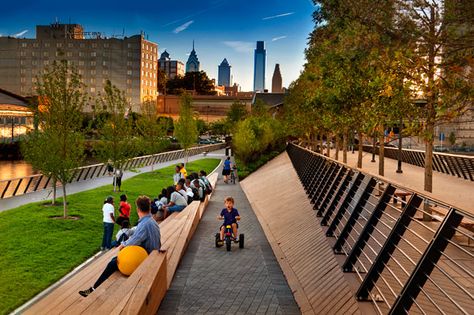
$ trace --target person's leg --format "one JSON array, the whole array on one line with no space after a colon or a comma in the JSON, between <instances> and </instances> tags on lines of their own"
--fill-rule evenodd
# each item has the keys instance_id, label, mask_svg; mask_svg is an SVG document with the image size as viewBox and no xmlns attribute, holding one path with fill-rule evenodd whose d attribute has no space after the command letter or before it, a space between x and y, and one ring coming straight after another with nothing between
<instances>
[{"instance_id":1,"label":"person's leg","mask_svg":"<svg viewBox=\"0 0 474 315\"><path fill-rule=\"evenodd\" d=\"M234 223L232 224L232 228L235 240L236 239L238 239L238 233L237 235L238 231L237 229L237 225L238 224Z\"/></svg>"},{"instance_id":2,"label":"person's leg","mask_svg":"<svg viewBox=\"0 0 474 315\"><path fill-rule=\"evenodd\" d=\"M93 286L94 289L96 289L106 280L116 271L118 270L117 257L113 257L106 267L103 272Z\"/></svg>"},{"instance_id":3,"label":"person's leg","mask_svg":"<svg viewBox=\"0 0 474 315\"><path fill-rule=\"evenodd\" d=\"M220 240L223 241L224 239L224 229L225 229L223 225L222 225L220 229Z\"/></svg>"},{"instance_id":4,"label":"person's leg","mask_svg":"<svg viewBox=\"0 0 474 315\"><path fill-rule=\"evenodd\" d=\"M170 207L169 206L168 211L169 213L178 212L182 211L186 206L176 205L174 205Z\"/></svg>"},{"instance_id":5,"label":"person's leg","mask_svg":"<svg viewBox=\"0 0 474 315\"><path fill-rule=\"evenodd\" d=\"M113 234L114 224L112 223L106 223L107 225L107 233L106 244L106 248L109 249L112 247L111 245Z\"/></svg>"},{"instance_id":6,"label":"person's leg","mask_svg":"<svg viewBox=\"0 0 474 315\"><path fill-rule=\"evenodd\" d=\"M103 233L103 238L102 242L101 249L105 249L106 247L107 231L107 223L105 222L103 222L103 228L104 226Z\"/></svg>"}]
</instances>

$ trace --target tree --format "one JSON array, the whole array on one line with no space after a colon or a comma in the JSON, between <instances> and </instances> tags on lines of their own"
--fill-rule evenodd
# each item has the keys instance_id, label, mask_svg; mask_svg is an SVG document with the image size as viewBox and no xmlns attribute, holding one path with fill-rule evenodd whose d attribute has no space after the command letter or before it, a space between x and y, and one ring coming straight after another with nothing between
<instances>
[{"instance_id":1,"label":"tree","mask_svg":"<svg viewBox=\"0 0 474 315\"><path fill-rule=\"evenodd\" d=\"M104 93L100 94L97 100L97 117L105 119L99 123L100 127L98 131L99 135L99 139L94 149L96 150L97 156L102 162L106 163L110 162L115 169L122 170L125 162L136 155L137 149L137 138L134 133L133 124L131 117L129 117L129 105L126 100L124 92L119 89L108 80L107 81L104 88Z\"/></svg>"},{"instance_id":2,"label":"tree","mask_svg":"<svg viewBox=\"0 0 474 315\"><path fill-rule=\"evenodd\" d=\"M188 162L188 156L187 151L192 145L196 143L198 136L197 124L192 104L192 97L188 94L184 93L181 97L180 102L180 115L178 119L174 125L174 134L181 146L185 150L186 162Z\"/></svg>"},{"instance_id":3,"label":"tree","mask_svg":"<svg viewBox=\"0 0 474 315\"><path fill-rule=\"evenodd\" d=\"M158 92L165 95L167 94L167 88L168 78L165 71L161 69L159 69L158 72Z\"/></svg>"},{"instance_id":4,"label":"tree","mask_svg":"<svg viewBox=\"0 0 474 315\"><path fill-rule=\"evenodd\" d=\"M74 176L74 169L82 165L84 158L84 136L81 131L82 121L82 113L87 99L81 79L75 68L70 66L65 60L58 62L54 62L53 66L38 79L37 91L40 102L38 108L39 130L35 130L29 134L23 146L22 150L26 160L36 169L40 170L44 174L51 177L53 181L53 205L55 201L56 187L57 182L61 183L63 194L63 217L67 219L67 201L66 186Z\"/></svg>"},{"instance_id":5,"label":"tree","mask_svg":"<svg viewBox=\"0 0 474 315\"><path fill-rule=\"evenodd\" d=\"M139 136L140 135L142 144L140 146L144 154L155 154L163 151L169 144L169 140L165 138L168 126L166 121L162 120L159 120L157 116L156 101L146 101L141 104L141 114L136 121L136 125Z\"/></svg>"},{"instance_id":6,"label":"tree","mask_svg":"<svg viewBox=\"0 0 474 315\"><path fill-rule=\"evenodd\" d=\"M187 72L184 77L177 76L173 79L167 81L167 94L175 94L179 95L187 91L193 91L199 95L215 95L217 91L214 91L214 84L203 70L199 72Z\"/></svg>"},{"instance_id":7,"label":"tree","mask_svg":"<svg viewBox=\"0 0 474 315\"><path fill-rule=\"evenodd\" d=\"M232 103L230 108L227 114L226 118L229 124L233 125L242 120L246 118L248 114L246 107L246 105L239 100L236 100L236 101Z\"/></svg>"}]
</instances>

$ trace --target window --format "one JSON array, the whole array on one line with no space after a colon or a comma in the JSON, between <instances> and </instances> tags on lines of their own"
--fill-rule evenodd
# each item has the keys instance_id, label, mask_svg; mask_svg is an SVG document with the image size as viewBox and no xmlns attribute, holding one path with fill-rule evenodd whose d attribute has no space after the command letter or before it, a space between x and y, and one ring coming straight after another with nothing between
<instances>
[{"instance_id":1,"label":"window","mask_svg":"<svg viewBox=\"0 0 474 315\"><path fill-rule=\"evenodd\" d=\"M132 57L133 56L131 52L128 52L127 55L128 57Z\"/></svg>"},{"instance_id":2,"label":"window","mask_svg":"<svg viewBox=\"0 0 474 315\"><path fill-rule=\"evenodd\" d=\"M37 60L33 60L32 63L32 65L37 66L38 63ZM23 61L21 61L21 64L23 64Z\"/></svg>"},{"instance_id":3,"label":"window","mask_svg":"<svg viewBox=\"0 0 474 315\"><path fill-rule=\"evenodd\" d=\"M44 47L50 47L50 43L44 43Z\"/></svg>"},{"instance_id":4,"label":"window","mask_svg":"<svg viewBox=\"0 0 474 315\"><path fill-rule=\"evenodd\" d=\"M40 47L39 46L39 44L35 42L34 44L33 42L33 47L36 48Z\"/></svg>"},{"instance_id":5,"label":"window","mask_svg":"<svg viewBox=\"0 0 474 315\"><path fill-rule=\"evenodd\" d=\"M91 61L90 64L90 66L96 66L96 61Z\"/></svg>"},{"instance_id":6,"label":"window","mask_svg":"<svg viewBox=\"0 0 474 315\"><path fill-rule=\"evenodd\" d=\"M21 83L25 83L26 82L26 78L25 77L21 77L20 81Z\"/></svg>"},{"instance_id":7,"label":"window","mask_svg":"<svg viewBox=\"0 0 474 315\"><path fill-rule=\"evenodd\" d=\"M109 43L104 43L104 48L109 48Z\"/></svg>"},{"instance_id":8,"label":"window","mask_svg":"<svg viewBox=\"0 0 474 315\"><path fill-rule=\"evenodd\" d=\"M72 57L72 52L67 52L67 57Z\"/></svg>"},{"instance_id":9,"label":"window","mask_svg":"<svg viewBox=\"0 0 474 315\"><path fill-rule=\"evenodd\" d=\"M20 56L24 57L25 55L26 57L26 51L20 51Z\"/></svg>"},{"instance_id":10,"label":"window","mask_svg":"<svg viewBox=\"0 0 474 315\"><path fill-rule=\"evenodd\" d=\"M62 43L58 43L57 42L56 47L59 48L63 47L63 44Z\"/></svg>"},{"instance_id":11,"label":"window","mask_svg":"<svg viewBox=\"0 0 474 315\"><path fill-rule=\"evenodd\" d=\"M38 54L34 51L32 51L32 57L36 57L37 55Z\"/></svg>"},{"instance_id":12,"label":"window","mask_svg":"<svg viewBox=\"0 0 474 315\"><path fill-rule=\"evenodd\" d=\"M108 70L103 70L102 73L104 75L108 75Z\"/></svg>"},{"instance_id":13,"label":"window","mask_svg":"<svg viewBox=\"0 0 474 315\"><path fill-rule=\"evenodd\" d=\"M102 64L105 68L107 66L107 62L105 61L104 60Z\"/></svg>"},{"instance_id":14,"label":"window","mask_svg":"<svg viewBox=\"0 0 474 315\"><path fill-rule=\"evenodd\" d=\"M79 66L84 66L84 62L85 61L81 60L78 62Z\"/></svg>"},{"instance_id":15,"label":"window","mask_svg":"<svg viewBox=\"0 0 474 315\"><path fill-rule=\"evenodd\" d=\"M132 70L127 70L127 75L132 75Z\"/></svg>"},{"instance_id":16,"label":"window","mask_svg":"<svg viewBox=\"0 0 474 315\"><path fill-rule=\"evenodd\" d=\"M84 74L84 70L80 69L78 70L78 74L83 75Z\"/></svg>"},{"instance_id":17,"label":"window","mask_svg":"<svg viewBox=\"0 0 474 315\"><path fill-rule=\"evenodd\" d=\"M91 52L91 57L96 57L96 52Z\"/></svg>"},{"instance_id":18,"label":"window","mask_svg":"<svg viewBox=\"0 0 474 315\"><path fill-rule=\"evenodd\" d=\"M128 48L131 48L132 46L131 42L130 44L129 42L127 45Z\"/></svg>"},{"instance_id":19,"label":"window","mask_svg":"<svg viewBox=\"0 0 474 315\"><path fill-rule=\"evenodd\" d=\"M91 87L90 90L91 93L95 93L96 92L96 88L95 87Z\"/></svg>"},{"instance_id":20,"label":"window","mask_svg":"<svg viewBox=\"0 0 474 315\"><path fill-rule=\"evenodd\" d=\"M25 74L26 73L26 69L22 68L20 71L21 74Z\"/></svg>"},{"instance_id":21,"label":"window","mask_svg":"<svg viewBox=\"0 0 474 315\"><path fill-rule=\"evenodd\" d=\"M97 43L92 43L92 48L97 48Z\"/></svg>"},{"instance_id":22,"label":"window","mask_svg":"<svg viewBox=\"0 0 474 315\"><path fill-rule=\"evenodd\" d=\"M96 75L96 70L91 70L90 73L92 75Z\"/></svg>"},{"instance_id":23,"label":"window","mask_svg":"<svg viewBox=\"0 0 474 315\"><path fill-rule=\"evenodd\" d=\"M27 47L27 43L26 42L22 42L24 43L21 43L21 47L26 48Z\"/></svg>"},{"instance_id":24,"label":"window","mask_svg":"<svg viewBox=\"0 0 474 315\"><path fill-rule=\"evenodd\" d=\"M43 65L47 66L48 64L49 66L49 60L44 60L43 63Z\"/></svg>"},{"instance_id":25,"label":"window","mask_svg":"<svg viewBox=\"0 0 474 315\"><path fill-rule=\"evenodd\" d=\"M80 43L80 47L83 48L85 47L85 44L84 43Z\"/></svg>"},{"instance_id":26,"label":"window","mask_svg":"<svg viewBox=\"0 0 474 315\"><path fill-rule=\"evenodd\" d=\"M126 80L127 84L131 84L132 83L130 79L128 79Z\"/></svg>"},{"instance_id":27,"label":"window","mask_svg":"<svg viewBox=\"0 0 474 315\"><path fill-rule=\"evenodd\" d=\"M43 57L49 57L49 52L43 52Z\"/></svg>"},{"instance_id":28,"label":"window","mask_svg":"<svg viewBox=\"0 0 474 315\"><path fill-rule=\"evenodd\" d=\"M69 43L68 46L69 48L73 48L74 44L73 43Z\"/></svg>"},{"instance_id":29,"label":"window","mask_svg":"<svg viewBox=\"0 0 474 315\"><path fill-rule=\"evenodd\" d=\"M91 78L90 81L91 84L95 84L96 82L95 78Z\"/></svg>"},{"instance_id":30,"label":"window","mask_svg":"<svg viewBox=\"0 0 474 315\"><path fill-rule=\"evenodd\" d=\"M80 51L79 53L79 57L83 57L84 56L84 52Z\"/></svg>"}]
</instances>

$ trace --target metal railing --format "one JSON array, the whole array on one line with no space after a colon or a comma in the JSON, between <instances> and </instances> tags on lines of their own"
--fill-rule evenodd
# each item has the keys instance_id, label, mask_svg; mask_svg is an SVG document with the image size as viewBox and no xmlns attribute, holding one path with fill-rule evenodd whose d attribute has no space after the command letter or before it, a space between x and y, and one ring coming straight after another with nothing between
<instances>
[{"instance_id":1,"label":"metal railing","mask_svg":"<svg viewBox=\"0 0 474 315\"><path fill-rule=\"evenodd\" d=\"M328 237L335 254L344 255L343 272L354 273L359 280L356 298L361 301L372 301L377 311L382 314L403 314L407 313L436 314L473 314L474 296L473 286L474 280L474 248L472 244L474 240L474 216L468 212L458 209L420 193L387 181L386 179L367 174L297 145L290 143L286 149L294 167ZM422 220L423 216L428 216L430 220Z\"/></svg>"},{"instance_id":2,"label":"metal railing","mask_svg":"<svg viewBox=\"0 0 474 315\"><path fill-rule=\"evenodd\" d=\"M53 182L50 177L40 174L30 176L0 181L0 199L12 197L42 190L53 187ZM143 167L184 158L185 154L184 150L175 150L156 154L137 157L127 160L124 165L123 170L127 170L139 167ZM75 169L73 177L69 183L78 182L105 176L107 172L107 165L103 163L80 167ZM222 149L226 147L226 143L199 146L188 149L188 156L197 155L206 152ZM61 185L57 183L58 188Z\"/></svg>"},{"instance_id":3,"label":"metal railing","mask_svg":"<svg viewBox=\"0 0 474 315\"><path fill-rule=\"evenodd\" d=\"M468 180L474 181L474 156L457 155L444 153L434 152L433 155L433 168L435 171L447 174ZM421 167L424 167L425 163L425 152L420 150L403 149L401 158L402 162ZM397 148L385 147L384 152L385 157L398 160L399 153ZM366 152L373 153L373 146L368 145L364 145L362 149ZM375 154L379 155L379 147L375 146Z\"/></svg>"}]
</instances>

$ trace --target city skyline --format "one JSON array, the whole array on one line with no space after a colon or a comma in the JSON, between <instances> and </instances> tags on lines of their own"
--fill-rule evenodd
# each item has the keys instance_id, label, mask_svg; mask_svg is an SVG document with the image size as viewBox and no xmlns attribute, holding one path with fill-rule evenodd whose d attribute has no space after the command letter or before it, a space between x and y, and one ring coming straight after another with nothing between
<instances>
[{"instance_id":1,"label":"city skyline","mask_svg":"<svg viewBox=\"0 0 474 315\"><path fill-rule=\"evenodd\" d=\"M299 76L304 64L304 51L309 33L312 29L312 21L311 17L314 7L310 0L303 0L290 3L283 1L261 1L257 3L244 0L237 5L228 0L195 2L186 0L179 3L166 3L167 10L163 10L163 6L151 2L146 9L127 3L116 5L108 1L98 3L86 1L79 7L57 5L56 0L41 4L27 0L25 4L29 11L9 3L5 3L5 12L9 13L0 25L1 36L35 37L35 24L51 24L57 20L62 23L77 23L83 25L86 32L102 32L105 36L120 35L130 36L144 32L148 39L158 44L158 57L166 50L178 60L186 62L194 39L201 67L212 78L218 78L218 65L225 57L232 65L234 82L238 83L242 90L253 90L253 52L256 40L264 40L267 51L267 69L271 69L275 63L280 63L284 80L282 85L287 86ZM271 74L267 70L265 86L271 86ZM35 12L36 19L31 19L31 11Z\"/></svg>"}]
</instances>

